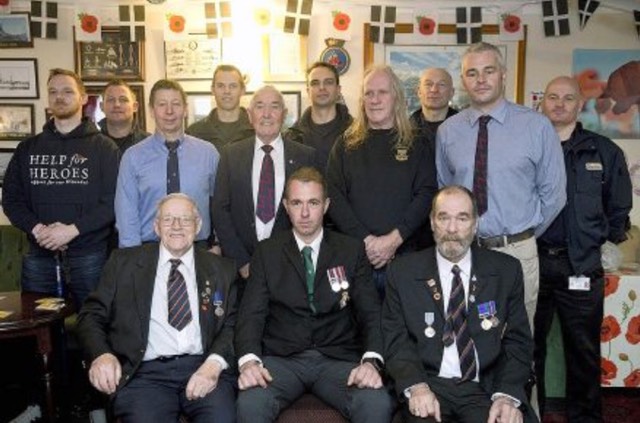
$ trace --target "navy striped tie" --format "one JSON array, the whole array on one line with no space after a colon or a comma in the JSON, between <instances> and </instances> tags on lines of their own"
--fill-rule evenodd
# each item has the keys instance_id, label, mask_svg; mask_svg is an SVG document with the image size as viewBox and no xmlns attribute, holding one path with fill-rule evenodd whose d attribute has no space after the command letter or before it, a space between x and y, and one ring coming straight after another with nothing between
<instances>
[{"instance_id":1,"label":"navy striped tie","mask_svg":"<svg viewBox=\"0 0 640 423\"><path fill-rule=\"evenodd\" d=\"M190 308L186 284L184 277L178 268L181 263L181 259L170 259L171 265L168 282L168 323L179 331L181 331L192 320L192 316Z\"/></svg>"}]
</instances>

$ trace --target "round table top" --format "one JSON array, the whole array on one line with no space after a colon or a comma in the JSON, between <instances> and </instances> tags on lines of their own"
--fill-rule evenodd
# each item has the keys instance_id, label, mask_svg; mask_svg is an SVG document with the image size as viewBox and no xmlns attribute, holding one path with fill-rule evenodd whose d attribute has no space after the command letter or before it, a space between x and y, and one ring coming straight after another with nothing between
<instances>
[{"instance_id":1,"label":"round table top","mask_svg":"<svg viewBox=\"0 0 640 423\"><path fill-rule=\"evenodd\" d=\"M17 291L0 292L0 315L3 311L12 313L4 318L0 318L0 333L34 328L39 326L46 325L58 320L63 319L74 312L72 303L68 298L65 302L65 306L56 311L44 310L37 310L36 307L40 304L36 301L46 298L52 298L51 295L35 293L29 293Z\"/></svg>"}]
</instances>

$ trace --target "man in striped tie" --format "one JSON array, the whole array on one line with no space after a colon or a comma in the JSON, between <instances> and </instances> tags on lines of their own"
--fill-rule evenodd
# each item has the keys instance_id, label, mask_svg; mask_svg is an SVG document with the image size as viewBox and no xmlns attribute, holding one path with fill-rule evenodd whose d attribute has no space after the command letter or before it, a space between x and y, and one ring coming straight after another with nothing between
<instances>
[{"instance_id":1,"label":"man in striped tie","mask_svg":"<svg viewBox=\"0 0 640 423\"><path fill-rule=\"evenodd\" d=\"M233 261L194 248L194 240L202 225L196 202L184 194L173 193L160 200L154 226L161 243L116 250L108 262L97 290L87 299L78 319L78 332L90 364L89 379L95 388L113 397L114 416L122 422L158 422L177 421L179 415L186 415L190 422L235 422L234 378L226 371L233 358L232 342L233 330L228 318L236 297L234 282L236 271Z\"/></svg>"},{"instance_id":2,"label":"man in striped tie","mask_svg":"<svg viewBox=\"0 0 640 423\"><path fill-rule=\"evenodd\" d=\"M434 197L430 220L437 246L398 258L390 265L387 292L383 308L382 321L388 373L395 381L395 386L408 422L452 422L505 423L536 422L537 418L526 397L525 388L533 355L533 344L524 303L523 273L519 261L505 254L488 250L472 244L477 231L478 213L473 194L463 186L447 186Z\"/></svg>"}]
</instances>

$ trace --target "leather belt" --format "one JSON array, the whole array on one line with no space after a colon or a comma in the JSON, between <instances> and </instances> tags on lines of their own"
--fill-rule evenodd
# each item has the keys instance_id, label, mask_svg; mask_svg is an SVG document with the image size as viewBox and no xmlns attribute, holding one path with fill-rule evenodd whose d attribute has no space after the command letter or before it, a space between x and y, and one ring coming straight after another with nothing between
<instances>
[{"instance_id":1,"label":"leather belt","mask_svg":"<svg viewBox=\"0 0 640 423\"><path fill-rule=\"evenodd\" d=\"M180 355L160 356L159 356L154 360L161 362L167 362L172 361L189 356L189 354L182 354Z\"/></svg>"},{"instance_id":2,"label":"leather belt","mask_svg":"<svg viewBox=\"0 0 640 423\"><path fill-rule=\"evenodd\" d=\"M534 229L528 229L524 231L516 234L510 235L506 235L484 238L478 238L477 243L482 247L489 248L489 249L505 247L507 245L517 242L523 241L534 236Z\"/></svg>"},{"instance_id":3,"label":"leather belt","mask_svg":"<svg viewBox=\"0 0 640 423\"><path fill-rule=\"evenodd\" d=\"M568 247L555 247L546 245L538 244L538 250L539 254L540 254L552 257L564 257L568 256Z\"/></svg>"}]
</instances>

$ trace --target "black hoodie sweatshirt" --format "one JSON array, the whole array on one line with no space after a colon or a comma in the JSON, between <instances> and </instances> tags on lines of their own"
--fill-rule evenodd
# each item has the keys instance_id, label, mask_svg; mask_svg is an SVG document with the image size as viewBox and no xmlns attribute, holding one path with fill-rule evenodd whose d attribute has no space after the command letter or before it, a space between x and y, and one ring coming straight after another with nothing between
<instances>
[{"instance_id":1,"label":"black hoodie sweatshirt","mask_svg":"<svg viewBox=\"0 0 640 423\"><path fill-rule=\"evenodd\" d=\"M56 128L53 120L49 120L43 127L43 132L20 143L8 166L4 180L2 206L12 224L28 234L32 251L49 254L48 250L39 247L31 233L33 228L39 223L48 224L59 222L66 224L75 224L80 234L69 243L69 254L77 256L105 248L115 218L113 205L120 154L117 146L112 140L100 133L94 123L83 117L81 124L67 134L61 134Z\"/></svg>"}]
</instances>

